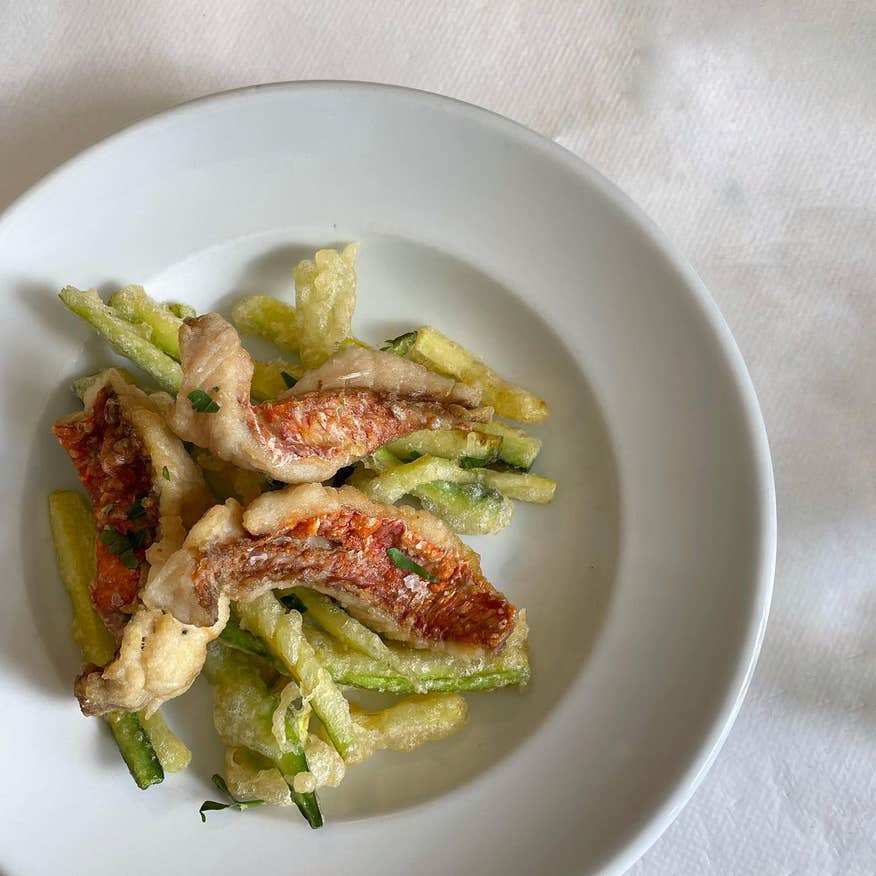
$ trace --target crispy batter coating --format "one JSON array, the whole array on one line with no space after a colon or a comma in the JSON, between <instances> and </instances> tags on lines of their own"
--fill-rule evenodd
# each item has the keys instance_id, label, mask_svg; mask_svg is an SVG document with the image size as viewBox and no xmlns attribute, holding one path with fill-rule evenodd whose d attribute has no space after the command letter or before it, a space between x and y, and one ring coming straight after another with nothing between
<instances>
[{"instance_id":1,"label":"crispy batter coating","mask_svg":"<svg viewBox=\"0 0 876 876\"><path fill-rule=\"evenodd\" d=\"M215 511L212 536L197 543L191 537L165 567L165 574L176 582L173 587L163 583L164 601L150 592L150 599L189 623L214 623L218 601L225 595L245 601L267 590L293 583L309 586L338 600L350 613L381 633L417 647L495 650L502 645L514 626L517 609L483 577L477 555L441 522L426 512L375 503L350 486L335 490L313 483L261 495L244 513L233 499ZM393 547L429 573L425 576L397 566L387 551Z\"/></svg>"},{"instance_id":2,"label":"crispy batter coating","mask_svg":"<svg viewBox=\"0 0 876 876\"><path fill-rule=\"evenodd\" d=\"M491 418L491 408L477 408L480 392L392 354L352 347L340 351L322 366L304 375L298 384L278 399L255 406L249 403L253 364L234 329L218 313L187 320L179 334L184 379L169 421L176 434L241 467L258 470L287 483L322 481L390 440L420 429L461 428ZM206 392L219 408L211 412L197 411L188 396L194 391Z\"/></svg>"}]
</instances>

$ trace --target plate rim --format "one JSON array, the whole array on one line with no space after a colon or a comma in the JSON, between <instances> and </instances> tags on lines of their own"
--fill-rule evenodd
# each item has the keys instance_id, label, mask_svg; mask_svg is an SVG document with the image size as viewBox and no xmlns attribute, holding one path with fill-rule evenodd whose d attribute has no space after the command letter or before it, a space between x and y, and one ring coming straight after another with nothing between
<instances>
[{"instance_id":1,"label":"plate rim","mask_svg":"<svg viewBox=\"0 0 876 876\"><path fill-rule=\"evenodd\" d=\"M599 864L608 872L624 872L648 851L684 809L714 763L733 726L751 682L762 647L772 599L777 549L777 517L774 473L765 422L750 373L725 318L697 272L659 224L625 192L577 154L517 121L476 104L423 89L365 80L310 79L257 83L202 95L140 118L77 152L37 179L0 212L0 231L45 188L80 163L125 137L136 137L152 125L163 124L186 113L198 112L215 103L240 99L267 91L343 90L348 91L395 93L433 104L495 128L537 150L549 160L559 162L610 201L649 240L676 271L718 343L738 393L753 462L760 525L757 535L759 542L751 606L744 638L734 658L735 668L722 694L723 702L685 768L649 815L633 832L632 836Z\"/></svg>"}]
</instances>

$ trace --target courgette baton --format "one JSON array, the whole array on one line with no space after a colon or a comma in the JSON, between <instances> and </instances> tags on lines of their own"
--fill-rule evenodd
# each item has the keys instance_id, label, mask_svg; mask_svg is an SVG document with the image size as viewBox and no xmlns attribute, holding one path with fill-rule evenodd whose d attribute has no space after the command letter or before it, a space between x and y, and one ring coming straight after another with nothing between
<instances>
[{"instance_id":1,"label":"courgette baton","mask_svg":"<svg viewBox=\"0 0 876 876\"><path fill-rule=\"evenodd\" d=\"M287 712L281 719L280 726L285 730L285 744L275 735L274 718L278 708L285 709L279 696L270 690L252 659L221 646L212 648L205 669L206 676L215 689L214 724L225 746L247 748L268 759L287 781L292 799L311 826L315 828L323 824L315 792L297 793L290 782L297 774L309 771L303 743L306 730Z\"/></svg>"},{"instance_id":2,"label":"courgette baton","mask_svg":"<svg viewBox=\"0 0 876 876\"><path fill-rule=\"evenodd\" d=\"M303 587L295 587L291 591L303 605L309 616L313 620L343 644L376 660L392 665L394 659L393 654L379 636L351 616L332 600L328 597L313 590Z\"/></svg>"},{"instance_id":3,"label":"courgette baton","mask_svg":"<svg viewBox=\"0 0 876 876\"><path fill-rule=\"evenodd\" d=\"M87 322L108 342L115 352L127 358L134 364L153 377L162 388L173 394L177 393L182 377L182 372L179 363L158 348L151 340L152 330L143 323L130 323L102 301L95 290L84 292L67 285L58 296L68 308Z\"/></svg>"},{"instance_id":4,"label":"courgette baton","mask_svg":"<svg viewBox=\"0 0 876 876\"><path fill-rule=\"evenodd\" d=\"M410 461L425 455L437 456L456 461L467 460L482 466L489 465L498 459L503 438L498 435L491 435L476 431L454 430L419 430L385 445L386 449L401 461Z\"/></svg>"},{"instance_id":5,"label":"courgette baton","mask_svg":"<svg viewBox=\"0 0 876 876\"><path fill-rule=\"evenodd\" d=\"M165 306L173 315L181 319L194 318L197 314L196 309L187 304L178 302L166 304Z\"/></svg>"},{"instance_id":6,"label":"courgette baton","mask_svg":"<svg viewBox=\"0 0 876 876\"><path fill-rule=\"evenodd\" d=\"M144 728L137 714L132 712L117 711L106 714L104 718L110 729L120 752L131 774L139 788L145 789L164 780L164 769L147 733Z\"/></svg>"},{"instance_id":7,"label":"courgette baton","mask_svg":"<svg viewBox=\"0 0 876 876\"><path fill-rule=\"evenodd\" d=\"M263 639L277 659L283 663L290 674L296 679L338 752L346 759L354 755L357 748L356 732L349 711L349 705L327 671L321 665L302 632L301 614L296 611L287 611L270 591L251 601L235 603L235 607L243 628Z\"/></svg>"},{"instance_id":8,"label":"courgette baton","mask_svg":"<svg viewBox=\"0 0 876 876\"><path fill-rule=\"evenodd\" d=\"M446 653L407 648L390 643L386 647L392 652L394 667L373 659L339 642L326 632L307 625L303 626L303 635L318 660L326 669L335 683L367 690L401 694L436 692L486 691L506 686L526 684L530 676L530 668L525 644L526 632L525 618L521 617L507 644L500 654L480 659L468 659ZM266 659L272 667L288 675L289 671L271 652L263 640L239 627L235 620L230 620L220 637L224 645Z\"/></svg>"},{"instance_id":9,"label":"courgette baton","mask_svg":"<svg viewBox=\"0 0 876 876\"><path fill-rule=\"evenodd\" d=\"M162 351L179 362L180 354L178 336L182 320L149 296L140 285L132 285L119 290L110 297L109 306L125 319L133 323L143 323L151 328L151 342Z\"/></svg>"},{"instance_id":10,"label":"courgette baton","mask_svg":"<svg viewBox=\"0 0 876 876\"><path fill-rule=\"evenodd\" d=\"M479 423L477 427L479 431L496 436L502 439L498 452L498 462L523 471L529 471L540 451L542 444L541 440L529 435L523 431L495 419L488 423Z\"/></svg>"},{"instance_id":11,"label":"courgette baton","mask_svg":"<svg viewBox=\"0 0 876 876\"><path fill-rule=\"evenodd\" d=\"M452 377L482 390L482 403L493 406L498 415L524 422L540 422L548 416L548 407L544 400L532 393L503 379L479 358L434 328L427 326L418 329L416 339L409 352L409 358L435 371Z\"/></svg>"},{"instance_id":12,"label":"courgette baton","mask_svg":"<svg viewBox=\"0 0 876 876\"><path fill-rule=\"evenodd\" d=\"M305 637L322 665L327 669L336 683L368 690L402 694L415 693L485 691L513 685L525 685L530 677L530 669L525 642L526 632L525 618L522 612L515 629L501 653L481 658L464 658L444 652L424 651L393 644L387 646L395 653L397 669L392 669L346 647L323 632L310 627L304 627Z\"/></svg>"},{"instance_id":13,"label":"courgette baton","mask_svg":"<svg viewBox=\"0 0 876 876\"><path fill-rule=\"evenodd\" d=\"M147 734L162 767L167 772L178 772L186 768L191 761L192 752L176 735L168 726L159 710L147 718L142 712L137 714L142 727Z\"/></svg>"},{"instance_id":14,"label":"courgette baton","mask_svg":"<svg viewBox=\"0 0 876 876\"><path fill-rule=\"evenodd\" d=\"M86 663L102 666L109 662L115 654L116 644L92 605L89 587L95 573L95 527L91 510L86 500L80 493L71 491L56 491L49 496L49 515L59 572L70 598L73 615L73 635ZM104 716L122 756L138 786L144 789L163 780L164 774L163 763L170 772L185 768L192 754L166 725L158 713L143 721L135 713L113 712ZM157 753L149 734L150 726L156 734Z\"/></svg>"},{"instance_id":15,"label":"courgette baton","mask_svg":"<svg viewBox=\"0 0 876 876\"><path fill-rule=\"evenodd\" d=\"M455 532L463 534L495 534L510 524L513 514L513 502L499 491L477 483L460 484L448 481L433 481L414 488L411 494L419 499L423 508L446 522Z\"/></svg>"},{"instance_id":16,"label":"courgette baton","mask_svg":"<svg viewBox=\"0 0 876 876\"><path fill-rule=\"evenodd\" d=\"M232 310L232 320L239 332L257 336L272 343L281 350L288 353L298 353L299 342L298 320L294 306L273 297L261 295L254 295L238 299Z\"/></svg>"},{"instance_id":17,"label":"courgette baton","mask_svg":"<svg viewBox=\"0 0 876 876\"><path fill-rule=\"evenodd\" d=\"M439 457L423 456L412 462L394 465L388 461L394 458L383 448L371 457L369 464L379 472L375 477L362 483L361 489L374 499L387 503L395 502L406 494L416 495L417 487L437 481L444 481L460 484L480 484L487 488L499 491L509 498L539 504L546 504L552 501L557 486L555 480L527 473L512 471L496 471L484 468L464 468L451 460Z\"/></svg>"}]
</instances>

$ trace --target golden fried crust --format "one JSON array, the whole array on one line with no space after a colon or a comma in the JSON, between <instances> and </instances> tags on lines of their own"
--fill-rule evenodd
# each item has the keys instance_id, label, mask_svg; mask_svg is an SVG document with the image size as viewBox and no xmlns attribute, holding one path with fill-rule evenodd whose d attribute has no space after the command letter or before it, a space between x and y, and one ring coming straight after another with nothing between
<instances>
[{"instance_id":1,"label":"golden fried crust","mask_svg":"<svg viewBox=\"0 0 876 876\"><path fill-rule=\"evenodd\" d=\"M252 407L250 398L253 364L234 329L218 313L187 320L179 332L183 382L168 421L176 434L241 467L262 472L289 484L325 480L386 442L419 429L464 428L475 422L490 420L491 408L476 408L480 392L386 352L349 348L336 354L321 367L303 376L299 384L276 400ZM212 412L197 412L188 395L197 389L211 395L219 409Z\"/></svg>"},{"instance_id":2,"label":"golden fried crust","mask_svg":"<svg viewBox=\"0 0 876 876\"><path fill-rule=\"evenodd\" d=\"M150 593L152 601L171 609L183 622L212 624L218 599L225 594L240 601L253 598L266 590L293 584L311 587L337 599L349 612L379 632L417 647L445 647L491 651L500 648L514 627L517 609L483 577L477 555L442 523L427 512L375 503L349 485L338 490L314 484L263 494L242 513L233 499L207 516L214 518L208 527L205 520L194 528L182 549L166 563L163 576L180 582L178 586L164 587L165 603ZM426 572L400 567L389 553L393 548ZM189 594L190 605L180 605L180 594Z\"/></svg>"},{"instance_id":3,"label":"golden fried crust","mask_svg":"<svg viewBox=\"0 0 876 876\"><path fill-rule=\"evenodd\" d=\"M187 528L200 519L212 501L200 471L163 419L171 401L165 394L148 395L127 382L112 368L94 383L85 397L85 411L60 421L54 429L73 459L94 504L99 532L110 526L130 538L132 533L141 533L134 555L139 565L132 570L98 541L97 577L91 588L96 606L118 608L119 600L125 600L130 619L116 611L113 618L120 651L105 668L90 668L76 680L75 691L85 714L100 714L117 709L154 711L161 703L187 690L201 669L209 641L220 633L228 615L227 597L216 602L216 623L206 628L187 626L149 603L145 590L138 593L143 576L153 577L182 544Z\"/></svg>"}]
</instances>

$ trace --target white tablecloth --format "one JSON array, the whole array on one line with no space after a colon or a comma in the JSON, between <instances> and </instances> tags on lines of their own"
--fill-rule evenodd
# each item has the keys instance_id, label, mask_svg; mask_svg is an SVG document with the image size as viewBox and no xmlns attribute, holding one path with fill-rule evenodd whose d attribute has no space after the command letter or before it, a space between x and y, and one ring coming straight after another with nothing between
<instances>
[{"instance_id":1,"label":"white tablecloth","mask_svg":"<svg viewBox=\"0 0 876 876\"><path fill-rule=\"evenodd\" d=\"M109 0L99 2L25 3L0 2L0 208L61 160L139 117L201 94L256 82L310 78L368 79L414 86L462 98L512 117L572 149L627 191L676 241L703 277L731 325L754 378L770 434L778 489L780 544L773 611L759 667L735 728L707 779L676 823L632 871L638 874L867 874L876 872L876 323L876 3L870 2L611 2L430 2L419 0L343 3Z\"/></svg>"}]
</instances>

